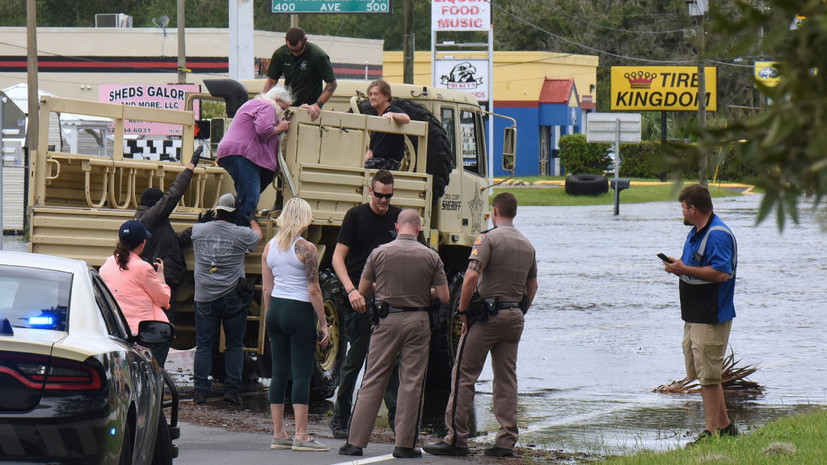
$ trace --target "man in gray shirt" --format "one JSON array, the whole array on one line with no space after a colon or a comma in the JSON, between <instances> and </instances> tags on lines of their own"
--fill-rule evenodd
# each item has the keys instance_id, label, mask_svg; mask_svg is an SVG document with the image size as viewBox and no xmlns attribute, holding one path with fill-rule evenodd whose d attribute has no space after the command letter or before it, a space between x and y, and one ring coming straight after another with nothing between
<instances>
[{"instance_id":1,"label":"man in gray shirt","mask_svg":"<svg viewBox=\"0 0 827 465\"><path fill-rule=\"evenodd\" d=\"M242 405L241 391L244 339L247 311L244 294L246 290L244 259L246 253L254 251L262 236L261 229L255 219L251 219L249 228L235 225L237 202L235 194L223 194L216 205L216 221L194 224L192 234L194 258L196 349L194 364L194 403L199 404L205 403L211 387L209 376L212 369L213 346L218 342L219 329L223 322L225 334L225 385L224 400L235 405Z\"/></svg>"}]
</instances>

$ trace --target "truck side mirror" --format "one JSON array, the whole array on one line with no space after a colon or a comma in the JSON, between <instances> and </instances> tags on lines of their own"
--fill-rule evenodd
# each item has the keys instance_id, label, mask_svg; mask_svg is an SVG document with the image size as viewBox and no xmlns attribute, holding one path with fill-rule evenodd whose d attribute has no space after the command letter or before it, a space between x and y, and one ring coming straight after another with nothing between
<instances>
[{"instance_id":1,"label":"truck side mirror","mask_svg":"<svg viewBox=\"0 0 827 465\"><path fill-rule=\"evenodd\" d=\"M508 172L513 176L515 170L516 152L516 138L517 132L516 127L509 127L504 129L504 139L502 157L502 167L504 171Z\"/></svg>"}]
</instances>

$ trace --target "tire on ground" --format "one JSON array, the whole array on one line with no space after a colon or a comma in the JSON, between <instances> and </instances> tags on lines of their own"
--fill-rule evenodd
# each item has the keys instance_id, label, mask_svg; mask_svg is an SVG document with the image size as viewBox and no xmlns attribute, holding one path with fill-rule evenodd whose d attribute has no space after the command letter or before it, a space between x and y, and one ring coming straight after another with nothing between
<instances>
[{"instance_id":1,"label":"tire on ground","mask_svg":"<svg viewBox=\"0 0 827 465\"><path fill-rule=\"evenodd\" d=\"M347 306L346 301L347 297L341 284L333 271L328 269L320 273L319 277L325 314L329 331L329 342L328 347L324 349L318 344L316 350L316 360L314 364L314 369L311 381L311 400L323 400L332 397L338 384L341 366L343 362L347 346L344 324L344 316Z\"/></svg>"},{"instance_id":2,"label":"tire on ground","mask_svg":"<svg viewBox=\"0 0 827 465\"><path fill-rule=\"evenodd\" d=\"M607 177L600 175L588 175L572 175L567 177L565 181L565 192L570 195L589 195L593 196L602 194L608 192L609 188L609 183Z\"/></svg>"}]
</instances>

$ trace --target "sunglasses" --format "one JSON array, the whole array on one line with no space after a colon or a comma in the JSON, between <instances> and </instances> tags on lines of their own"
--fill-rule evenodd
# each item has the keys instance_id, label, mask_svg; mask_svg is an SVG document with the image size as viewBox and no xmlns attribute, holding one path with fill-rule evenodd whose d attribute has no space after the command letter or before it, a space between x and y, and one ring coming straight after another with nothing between
<instances>
[{"instance_id":1,"label":"sunglasses","mask_svg":"<svg viewBox=\"0 0 827 465\"><path fill-rule=\"evenodd\" d=\"M394 196L393 192L385 194L376 192L374 190L373 195L380 199L390 199Z\"/></svg>"},{"instance_id":2,"label":"sunglasses","mask_svg":"<svg viewBox=\"0 0 827 465\"><path fill-rule=\"evenodd\" d=\"M306 41L302 41L301 43L297 44L291 44L288 42L287 46L289 50L293 53L299 53L303 52L306 46Z\"/></svg>"}]
</instances>

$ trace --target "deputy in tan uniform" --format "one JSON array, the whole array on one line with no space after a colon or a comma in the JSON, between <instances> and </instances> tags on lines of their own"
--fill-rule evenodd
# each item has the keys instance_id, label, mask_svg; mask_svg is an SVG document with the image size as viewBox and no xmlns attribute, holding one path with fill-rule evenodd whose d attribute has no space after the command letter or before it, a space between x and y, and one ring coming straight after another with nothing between
<instances>
[{"instance_id":1,"label":"deputy in tan uniform","mask_svg":"<svg viewBox=\"0 0 827 465\"><path fill-rule=\"evenodd\" d=\"M469 453L467 439L469 435L468 420L475 393L475 385L490 351L493 372L493 397L494 413L501 426L496 436L495 445L484 450L486 456L511 457L518 438L517 417L517 390L516 367L518 347L524 324L524 313L531 305L537 290L537 268L534 248L525 236L513 227L513 219L516 215L517 201L511 193L501 193L493 199L492 219L495 229L480 235L475 241L464 278L458 311L464 324L452 375L452 386L445 417L448 432L444 440L422 447L429 454L463 456ZM475 290L492 304L486 321L478 321L468 327L467 312ZM520 303L524 294L526 298L521 310Z\"/></svg>"},{"instance_id":2,"label":"deputy in tan uniform","mask_svg":"<svg viewBox=\"0 0 827 465\"><path fill-rule=\"evenodd\" d=\"M373 328L370 340L366 371L357 398L349 428L348 441L338 450L341 455L361 456L369 441L384 393L395 364L399 358L399 387L395 420L395 449L392 456L399 458L421 457L421 451L415 447L418 437L424 382L428 361L430 338L430 323L428 311L434 297L444 302L449 300L449 291L442 261L436 252L416 240L422 226L416 210L406 209L399 213L396 225L398 235L396 239L375 249L368 258L360 278L359 293L365 296L375 294L380 318L384 313L381 306L386 306L388 312Z\"/></svg>"}]
</instances>

